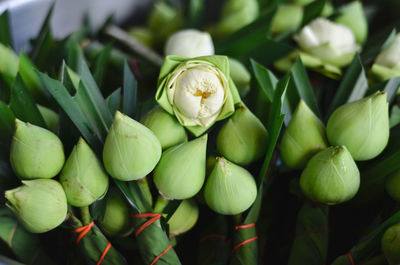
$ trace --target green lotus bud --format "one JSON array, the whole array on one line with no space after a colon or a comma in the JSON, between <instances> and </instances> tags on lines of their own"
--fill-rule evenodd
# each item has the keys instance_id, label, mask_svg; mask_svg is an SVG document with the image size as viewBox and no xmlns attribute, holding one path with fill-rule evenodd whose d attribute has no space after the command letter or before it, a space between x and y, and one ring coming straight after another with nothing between
<instances>
[{"instance_id":1,"label":"green lotus bud","mask_svg":"<svg viewBox=\"0 0 400 265\"><path fill-rule=\"evenodd\" d=\"M317 18L304 27L295 38L301 50L308 55L327 64L339 67L347 66L351 61L359 48L357 45L353 32L346 26L334 23L324 18Z\"/></svg>"},{"instance_id":2,"label":"green lotus bud","mask_svg":"<svg viewBox=\"0 0 400 265\"><path fill-rule=\"evenodd\" d=\"M19 176L24 179L47 178L51 178L57 175L62 168L65 160L63 146L59 138L53 133L45 129L16 119L14 136L11 144L10 157L10 162L15 173Z\"/></svg>"},{"instance_id":3,"label":"green lotus bud","mask_svg":"<svg viewBox=\"0 0 400 265\"><path fill-rule=\"evenodd\" d=\"M388 228L383 235L381 241L381 247L384 254L389 264L390 265L396 265L400 264L400 223L398 223Z\"/></svg>"},{"instance_id":4,"label":"green lotus bud","mask_svg":"<svg viewBox=\"0 0 400 265\"><path fill-rule=\"evenodd\" d=\"M57 113L50 109L40 105L37 105L38 108L47 126L52 132L57 133L58 129L58 123L59 117Z\"/></svg>"},{"instance_id":5,"label":"green lotus bud","mask_svg":"<svg viewBox=\"0 0 400 265\"><path fill-rule=\"evenodd\" d=\"M143 44L149 47L152 47L154 44L154 38L153 34L148 28L142 27L134 27L129 30L129 34L135 38Z\"/></svg>"},{"instance_id":6,"label":"green lotus bud","mask_svg":"<svg viewBox=\"0 0 400 265\"><path fill-rule=\"evenodd\" d=\"M113 178L124 181L136 180L144 177L152 171L160 159L161 155L161 145L154 133L143 125L118 111L117 111L112 124L105 141L103 152L103 162L106 170Z\"/></svg>"},{"instance_id":7,"label":"green lotus bud","mask_svg":"<svg viewBox=\"0 0 400 265\"><path fill-rule=\"evenodd\" d=\"M267 131L261 122L250 110L243 106L241 106L236 110L234 114L221 129L218 135L217 142L217 149L226 158L235 163L242 165L247 165L259 159L265 154L267 147L268 133Z\"/></svg>"},{"instance_id":8,"label":"green lotus bud","mask_svg":"<svg viewBox=\"0 0 400 265\"><path fill-rule=\"evenodd\" d=\"M386 189L388 193L394 200L399 201L400 201L400 170L397 171L387 177L386 182Z\"/></svg>"},{"instance_id":9,"label":"green lotus bud","mask_svg":"<svg viewBox=\"0 0 400 265\"><path fill-rule=\"evenodd\" d=\"M282 33L291 30L293 30L300 26L301 21L303 16L303 7L298 5L292 4L281 4L278 8L273 19L271 27L271 31L274 33Z\"/></svg>"},{"instance_id":10,"label":"green lotus bud","mask_svg":"<svg viewBox=\"0 0 400 265\"><path fill-rule=\"evenodd\" d=\"M181 143L187 141L187 135L185 130L183 126L171 115L165 111L159 106L158 105L142 118L141 123L151 130L156 136L160 142L163 150Z\"/></svg>"},{"instance_id":11,"label":"green lotus bud","mask_svg":"<svg viewBox=\"0 0 400 265\"><path fill-rule=\"evenodd\" d=\"M300 101L282 138L280 147L282 159L288 167L298 169L303 169L311 157L323 149L327 148L327 143L324 125L318 118L309 108L303 100Z\"/></svg>"},{"instance_id":12,"label":"green lotus bud","mask_svg":"<svg viewBox=\"0 0 400 265\"><path fill-rule=\"evenodd\" d=\"M10 208L22 225L29 231L33 233L43 233L55 228L63 222L67 214L67 200L63 189L60 183L51 179L35 179L37 180L22 181L23 185L14 189L5 191L5 196L7 200L6 206Z\"/></svg>"},{"instance_id":13,"label":"green lotus bud","mask_svg":"<svg viewBox=\"0 0 400 265\"><path fill-rule=\"evenodd\" d=\"M177 209L168 221L169 229L170 234L175 236L186 232L190 230L196 223L198 219L199 214L199 210L195 200L192 199L188 200L183 200Z\"/></svg>"},{"instance_id":14,"label":"green lotus bud","mask_svg":"<svg viewBox=\"0 0 400 265\"><path fill-rule=\"evenodd\" d=\"M383 81L395 77L400 76L400 33L398 33L387 48L380 52L375 61L371 69L372 73L377 77Z\"/></svg>"},{"instance_id":15,"label":"green lotus bud","mask_svg":"<svg viewBox=\"0 0 400 265\"><path fill-rule=\"evenodd\" d=\"M161 159L154 172L154 182L161 194L166 197L172 199L186 199L192 197L199 192L204 182L205 177L206 161L207 133L203 136L196 139L170 148L163 152Z\"/></svg>"},{"instance_id":16,"label":"green lotus bud","mask_svg":"<svg viewBox=\"0 0 400 265\"><path fill-rule=\"evenodd\" d=\"M190 58L198 57L203 56L214 55L214 47L212 39L208 32L202 32L198 30L194 29L187 29L176 32L169 37L165 45L164 51L165 55L177 55Z\"/></svg>"},{"instance_id":17,"label":"green lotus bud","mask_svg":"<svg viewBox=\"0 0 400 265\"><path fill-rule=\"evenodd\" d=\"M77 144L73 149L60 175L60 181L63 187L67 197L68 203L73 206L80 207L88 206L105 194L108 188L109 180L100 162L94 153L83 139L81 137Z\"/></svg>"},{"instance_id":18,"label":"green lotus bud","mask_svg":"<svg viewBox=\"0 0 400 265\"><path fill-rule=\"evenodd\" d=\"M106 201L105 212L103 218L100 218L99 222L99 226L104 233L110 236L118 236L123 237L129 235L134 229L131 216L130 207L119 191L113 187L107 194L105 199Z\"/></svg>"},{"instance_id":19,"label":"green lotus bud","mask_svg":"<svg viewBox=\"0 0 400 265\"><path fill-rule=\"evenodd\" d=\"M332 205L344 202L354 197L358 190L360 183L360 174L356 164L351 155L345 146L338 146L334 147L330 147L318 153L310 159L300 178L300 185L302 190L309 199L329 205Z\"/></svg>"},{"instance_id":20,"label":"green lotus bud","mask_svg":"<svg viewBox=\"0 0 400 265\"><path fill-rule=\"evenodd\" d=\"M342 6L339 10L339 16L335 18L334 22L340 24L344 25L352 30L356 39L356 42L361 44L365 42L368 32L368 24L363 8L361 1L354 1Z\"/></svg>"},{"instance_id":21,"label":"green lotus bud","mask_svg":"<svg viewBox=\"0 0 400 265\"><path fill-rule=\"evenodd\" d=\"M163 1L157 1L153 6L153 8L150 13L147 21L147 25L149 29L153 32L153 36L157 39L158 42L164 42L166 38L174 32L181 28L183 24L183 19L182 15L180 11L174 8Z\"/></svg>"},{"instance_id":22,"label":"green lotus bud","mask_svg":"<svg viewBox=\"0 0 400 265\"><path fill-rule=\"evenodd\" d=\"M252 205L256 198L257 194L257 187L253 176L245 169L223 158L219 157L215 166L205 185L204 195L207 205L216 212L221 214L230 215L238 214L248 209Z\"/></svg>"},{"instance_id":23,"label":"green lotus bud","mask_svg":"<svg viewBox=\"0 0 400 265\"><path fill-rule=\"evenodd\" d=\"M375 94L360 100L343 105L333 112L328 121L327 126L327 134L329 142L333 145L345 145L355 160L368 160L374 158L382 152L387 144L389 136L389 122L388 103L386 100L386 92L376 92Z\"/></svg>"},{"instance_id":24,"label":"green lotus bud","mask_svg":"<svg viewBox=\"0 0 400 265\"><path fill-rule=\"evenodd\" d=\"M225 36L230 34L240 29L248 24L252 22L258 17L259 11L259 6L257 0L226 0L222 8L221 19L216 27L216 34L220 36Z\"/></svg>"},{"instance_id":25,"label":"green lotus bud","mask_svg":"<svg viewBox=\"0 0 400 265\"><path fill-rule=\"evenodd\" d=\"M250 74L244 65L239 61L230 57L228 57L229 61L230 75L238 90L241 97L243 97L247 95L250 90L250 86L251 76Z\"/></svg>"}]
</instances>

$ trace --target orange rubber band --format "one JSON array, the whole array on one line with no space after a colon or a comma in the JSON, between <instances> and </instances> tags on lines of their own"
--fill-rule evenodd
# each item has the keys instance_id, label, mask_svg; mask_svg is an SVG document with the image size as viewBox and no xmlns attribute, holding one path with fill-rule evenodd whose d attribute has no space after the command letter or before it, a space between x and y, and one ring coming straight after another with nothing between
<instances>
[{"instance_id":1,"label":"orange rubber band","mask_svg":"<svg viewBox=\"0 0 400 265\"><path fill-rule=\"evenodd\" d=\"M111 247L111 243L109 241L101 256L97 263L97 265L100 265L101 263L104 259L106 255Z\"/></svg>"},{"instance_id":2,"label":"orange rubber band","mask_svg":"<svg viewBox=\"0 0 400 265\"><path fill-rule=\"evenodd\" d=\"M151 263L150 265L154 265L160 258L172 248L172 245L169 245L166 249L159 254Z\"/></svg>"},{"instance_id":3,"label":"orange rubber band","mask_svg":"<svg viewBox=\"0 0 400 265\"><path fill-rule=\"evenodd\" d=\"M134 214L133 217L136 218L151 218L143 224L137 230L135 234L136 237L138 237L141 232L147 227L156 221L160 219L162 215L158 213L145 213L141 214Z\"/></svg>"},{"instance_id":4,"label":"orange rubber band","mask_svg":"<svg viewBox=\"0 0 400 265\"><path fill-rule=\"evenodd\" d=\"M76 233L80 233L78 237L77 238L76 243L78 244L83 237L90 231L94 224L94 221L93 221L87 225L83 226L79 228L74 229L73 232Z\"/></svg>"},{"instance_id":5,"label":"orange rubber band","mask_svg":"<svg viewBox=\"0 0 400 265\"><path fill-rule=\"evenodd\" d=\"M244 245L254 241L258 239L258 236L255 236L255 237L248 239L236 245L233 249L231 254L233 255L236 251L239 248Z\"/></svg>"},{"instance_id":6,"label":"orange rubber band","mask_svg":"<svg viewBox=\"0 0 400 265\"><path fill-rule=\"evenodd\" d=\"M209 234L207 235L206 235L199 240L199 244L201 244L205 241L212 238L216 238L221 240L224 241L226 240L226 236L219 234Z\"/></svg>"},{"instance_id":7,"label":"orange rubber band","mask_svg":"<svg viewBox=\"0 0 400 265\"><path fill-rule=\"evenodd\" d=\"M352 265L355 265L353 258L350 252L347 254L347 255Z\"/></svg>"},{"instance_id":8,"label":"orange rubber band","mask_svg":"<svg viewBox=\"0 0 400 265\"><path fill-rule=\"evenodd\" d=\"M235 226L235 230L244 229L253 227L257 224L254 223L249 224L243 225Z\"/></svg>"}]
</instances>

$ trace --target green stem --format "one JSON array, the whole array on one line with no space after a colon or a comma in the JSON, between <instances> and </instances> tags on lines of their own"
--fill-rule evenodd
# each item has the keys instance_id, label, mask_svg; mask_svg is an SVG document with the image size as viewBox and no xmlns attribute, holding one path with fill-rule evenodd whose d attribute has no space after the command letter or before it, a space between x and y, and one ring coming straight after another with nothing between
<instances>
[{"instance_id":1,"label":"green stem","mask_svg":"<svg viewBox=\"0 0 400 265\"><path fill-rule=\"evenodd\" d=\"M83 225L87 225L91 222L91 218L89 210L89 206L84 206L86 207L80 207L81 219L81 220L83 224Z\"/></svg>"},{"instance_id":2,"label":"green stem","mask_svg":"<svg viewBox=\"0 0 400 265\"><path fill-rule=\"evenodd\" d=\"M149 185L148 180L147 182L147 177L144 177L144 178L137 180L137 183L141 192L145 197L151 208L153 204L153 200Z\"/></svg>"},{"instance_id":3,"label":"green stem","mask_svg":"<svg viewBox=\"0 0 400 265\"><path fill-rule=\"evenodd\" d=\"M235 225L240 225L242 221L242 214L240 213L241 214L234 215L233 218Z\"/></svg>"},{"instance_id":4,"label":"green stem","mask_svg":"<svg viewBox=\"0 0 400 265\"><path fill-rule=\"evenodd\" d=\"M155 204L154 211L156 213L162 213L163 209L165 208L169 201L169 200L164 197L161 195L159 195Z\"/></svg>"}]
</instances>

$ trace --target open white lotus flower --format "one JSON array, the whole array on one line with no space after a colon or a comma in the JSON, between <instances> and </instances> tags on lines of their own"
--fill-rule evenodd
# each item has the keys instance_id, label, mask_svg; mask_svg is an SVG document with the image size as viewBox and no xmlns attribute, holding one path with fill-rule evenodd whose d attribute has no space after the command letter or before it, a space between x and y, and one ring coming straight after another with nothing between
<instances>
[{"instance_id":1,"label":"open white lotus flower","mask_svg":"<svg viewBox=\"0 0 400 265\"><path fill-rule=\"evenodd\" d=\"M169 37L166 43L164 51L166 55L177 55L191 58L195 57L213 55L214 53L214 47L212 39L208 32L204 32L194 29L188 29L176 32Z\"/></svg>"},{"instance_id":2,"label":"open white lotus flower","mask_svg":"<svg viewBox=\"0 0 400 265\"><path fill-rule=\"evenodd\" d=\"M334 23L324 18L317 18L311 22L301 30L299 34L295 36L295 38L301 50L306 53L321 60L322 61L338 67L343 67L350 63L354 55L359 48L357 45L353 32L346 26Z\"/></svg>"},{"instance_id":3,"label":"open white lotus flower","mask_svg":"<svg viewBox=\"0 0 400 265\"><path fill-rule=\"evenodd\" d=\"M176 116L178 121L196 136L198 136L207 130L214 122L224 119L229 116L234 112L234 104L240 102L240 97L232 80L229 76L229 63L227 57L223 56L209 56L190 59L184 57L174 56L167 56L161 70L159 80L159 86L157 91L156 98L161 107L171 114Z\"/></svg>"}]
</instances>

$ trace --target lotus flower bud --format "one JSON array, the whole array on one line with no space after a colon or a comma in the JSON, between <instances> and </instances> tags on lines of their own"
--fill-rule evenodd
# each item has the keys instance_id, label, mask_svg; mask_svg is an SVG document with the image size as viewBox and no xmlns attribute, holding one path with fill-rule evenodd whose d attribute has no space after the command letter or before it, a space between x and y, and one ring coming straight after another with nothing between
<instances>
[{"instance_id":1,"label":"lotus flower bud","mask_svg":"<svg viewBox=\"0 0 400 265\"><path fill-rule=\"evenodd\" d=\"M384 254L389 264L390 265L396 265L400 264L400 223L398 223L388 228L383 235L381 241L381 247Z\"/></svg>"},{"instance_id":2,"label":"lotus flower bud","mask_svg":"<svg viewBox=\"0 0 400 265\"><path fill-rule=\"evenodd\" d=\"M159 141L152 131L143 125L118 111L117 111L112 124L105 141L103 152L103 162L106 170L113 178L124 181L136 180L144 177L152 171L158 162L161 156L161 145Z\"/></svg>"},{"instance_id":3,"label":"lotus flower bud","mask_svg":"<svg viewBox=\"0 0 400 265\"><path fill-rule=\"evenodd\" d=\"M368 160L374 158L383 151L387 144L389 136L389 121L388 104L386 100L386 92L378 92L363 99L343 105L333 112L328 121L327 126L327 134L329 142L333 145L345 145L355 160Z\"/></svg>"},{"instance_id":4,"label":"lotus flower bud","mask_svg":"<svg viewBox=\"0 0 400 265\"><path fill-rule=\"evenodd\" d=\"M245 169L223 158L217 158L217 162L213 170L206 183L204 191L204 195L207 205L217 213L228 215L233 215L241 213L248 209L252 205L256 198L257 194L257 187L253 176Z\"/></svg>"},{"instance_id":5,"label":"lotus flower bud","mask_svg":"<svg viewBox=\"0 0 400 265\"><path fill-rule=\"evenodd\" d=\"M161 159L154 172L154 182L160 193L164 196L171 199L186 199L192 197L199 192L204 182L206 167L206 159L207 133L203 136L193 140L170 148L163 152Z\"/></svg>"},{"instance_id":6,"label":"lotus flower bud","mask_svg":"<svg viewBox=\"0 0 400 265\"><path fill-rule=\"evenodd\" d=\"M292 4L281 4L278 8L276 13L273 19L271 27L271 31L274 33L282 33L291 30L295 29L300 25L303 15L303 7L298 5Z\"/></svg>"},{"instance_id":7,"label":"lotus flower bud","mask_svg":"<svg viewBox=\"0 0 400 265\"><path fill-rule=\"evenodd\" d=\"M358 190L360 183L360 174L356 164L351 155L345 146L338 146L334 147L330 147L318 153L310 159L300 178L300 185L302 190L309 199L329 205L332 205L344 202L354 197Z\"/></svg>"},{"instance_id":8,"label":"lotus flower bud","mask_svg":"<svg viewBox=\"0 0 400 265\"><path fill-rule=\"evenodd\" d=\"M156 136L160 142L163 150L175 145L182 143L187 141L187 135L185 130L183 126L171 115L158 106L156 106L146 115L142 118L141 123L151 130Z\"/></svg>"},{"instance_id":9,"label":"lotus flower bud","mask_svg":"<svg viewBox=\"0 0 400 265\"><path fill-rule=\"evenodd\" d=\"M239 61L230 57L229 56L229 61L230 75L238 90L241 97L243 97L247 95L247 94L250 90L250 86L251 76L250 74L244 65Z\"/></svg>"},{"instance_id":10,"label":"lotus flower bud","mask_svg":"<svg viewBox=\"0 0 400 265\"><path fill-rule=\"evenodd\" d=\"M152 31L154 36L158 42L164 42L166 38L183 26L183 20L182 15L180 11L174 8L163 1L157 1L153 6L153 8L150 13L148 19L147 24L148 28Z\"/></svg>"},{"instance_id":11,"label":"lotus flower bud","mask_svg":"<svg viewBox=\"0 0 400 265\"><path fill-rule=\"evenodd\" d=\"M216 27L216 34L220 36L225 36L230 34L240 29L248 24L252 22L258 17L259 11L259 6L257 0L226 0L222 8L221 20Z\"/></svg>"},{"instance_id":12,"label":"lotus flower bud","mask_svg":"<svg viewBox=\"0 0 400 265\"><path fill-rule=\"evenodd\" d=\"M10 156L10 161L14 171L17 175L24 179L47 178L51 178L57 175L62 168L65 160L63 146L59 138L53 133L45 129L16 119L15 132L11 145Z\"/></svg>"},{"instance_id":13,"label":"lotus flower bud","mask_svg":"<svg viewBox=\"0 0 400 265\"><path fill-rule=\"evenodd\" d=\"M389 79L393 77L400 76L400 33L398 33L388 47L382 51L377 57L371 69L374 75L378 77L383 80Z\"/></svg>"},{"instance_id":14,"label":"lotus flower bud","mask_svg":"<svg viewBox=\"0 0 400 265\"><path fill-rule=\"evenodd\" d=\"M166 43L164 51L166 55L177 55L190 58L198 57L203 56L214 55L214 46L210 34L207 32L202 32L195 29L187 29L176 32L169 37Z\"/></svg>"},{"instance_id":15,"label":"lotus flower bud","mask_svg":"<svg viewBox=\"0 0 400 265\"><path fill-rule=\"evenodd\" d=\"M298 169L303 169L311 157L323 149L328 148L324 125L318 118L309 108L303 100L300 101L282 138L280 147L282 159L288 167Z\"/></svg>"},{"instance_id":16,"label":"lotus flower bud","mask_svg":"<svg viewBox=\"0 0 400 265\"><path fill-rule=\"evenodd\" d=\"M58 123L59 117L57 113L50 109L40 105L37 105L38 108L47 126L53 133L57 133L58 129Z\"/></svg>"},{"instance_id":17,"label":"lotus flower bud","mask_svg":"<svg viewBox=\"0 0 400 265\"><path fill-rule=\"evenodd\" d=\"M340 24L344 25L351 29L354 34L357 43L364 43L367 37L368 31L368 25L361 1L354 1L342 6L339 10L339 15L335 18L334 22Z\"/></svg>"},{"instance_id":18,"label":"lotus flower bud","mask_svg":"<svg viewBox=\"0 0 400 265\"><path fill-rule=\"evenodd\" d=\"M392 198L397 201L400 201L400 170L397 171L387 177L386 182L386 189L388 193L391 197Z\"/></svg>"},{"instance_id":19,"label":"lotus flower bud","mask_svg":"<svg viewBox=\"0 0 400 265\"><path fill-rule=\"evenodd\" d=\"M105 194L108 188L109 180L100 162L94 153L83 139L81 137L76 145L73 149L60 175L60 181L63 187L67 197L68 203L73 206L80 207L88 206Z\"/></svg>"},{"instance_id":20,"label":"lotus flower bud","mask_svg":"<svg viewBox=\"0 0 400 265\"><path fill-rule=\"evenodd\" d=\"M131 216L130 207L119 191L113 187L107 194L105 199L106 201L105 212L103 218L100 218L99 225L102 231L106 234L110 236L118 236L123 237L129 235L134 229Z\"/></svg>"},{"instance_id":21,"label":"lotus flower bud","mask_svg":"<svg viewBox=\"0 0 400 265\"><path fill-rule=\"evenodd\" d=\"M217 142L217 149L226 158L235 163L242 165L247 165L259 159L265 154L267 147L268 133L267 131L261 122L250 110L243 106L241 106L236 110L234 114L221 129L218 135Z\"/></svg>"},{"instance_id":22,"label":"lotus flower bud","mask_svg":"<svg viewBox=\"0 0 400 265\"><path fill-rule=\"evenodd\" d=\"M354 55L358 49L353 32L347 27L343 25L333 23L326 19L322 18L317 18L304 27L295 38L302 51L324 62L339 67L347 66L352 60Z\"/></svg>"},{"instance_id":23,"label":"lotus flower bud","mask_svg":"<svg viewBox=\"0 0 400 265\"><path fill-rule=\"evenodd\" d=\"M5 191L5 196L7 200L6 206L10 208L22 225L29 231L33 233L43 233L55 228L63 222L67 214L67 200L63 188L57 181L50 179L35 179L37 180L22 181L23 185L14 189Z\"/></svg>"},{"instance_id":24,"label":"lotus flower bud","mask_svg":"<svg viewBox=\"0 0 400 265\"><path fill-rule=\"evenodd\" d=\"M198 219L199 213L198 207L194 199L188 200L183 200L177 209L168 221L169 229L169 233L174 236L185 233L191 229L196 223Z\"/></svg>"}]
</instances>

